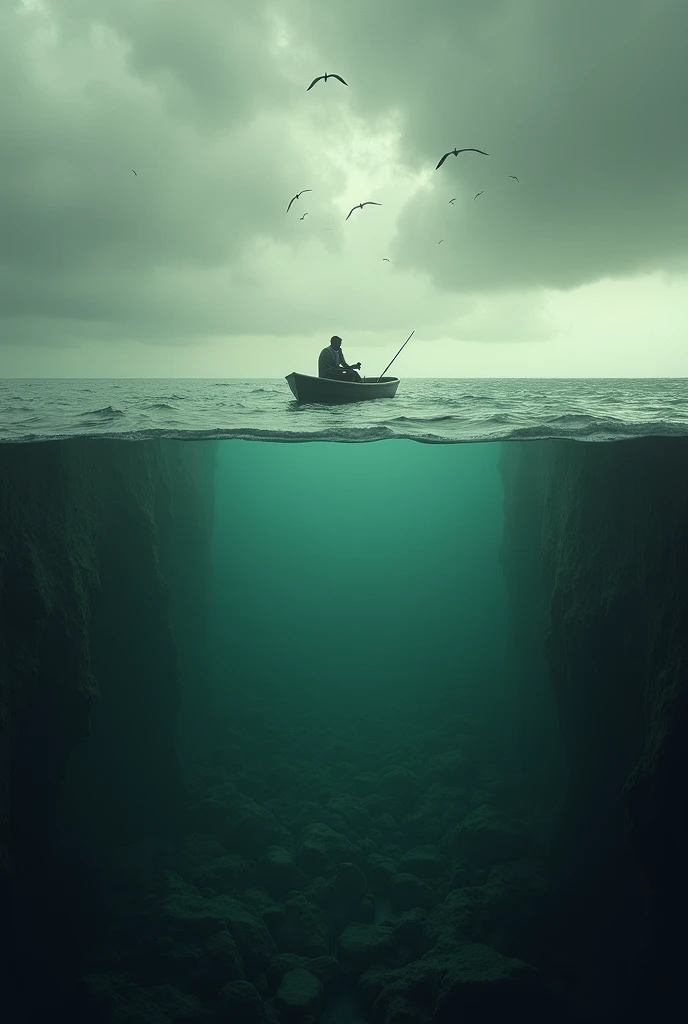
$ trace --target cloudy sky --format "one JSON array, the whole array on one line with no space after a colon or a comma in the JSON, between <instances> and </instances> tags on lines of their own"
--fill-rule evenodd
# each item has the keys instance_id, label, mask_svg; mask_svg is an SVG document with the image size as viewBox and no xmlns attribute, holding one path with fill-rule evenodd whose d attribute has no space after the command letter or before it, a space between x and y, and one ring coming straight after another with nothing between
<instances>
[{"instance_id":1,"label":"cloudy sky","mask_svg":"<svg viewBox=\"0 0 688 1024\"><path fill-rule=\"evenodd\" d=\"M361 360L364 373L379 373L413 328L416 333L397 364L400 376L688 376L688 2L682 0L122 0L0 0L0 376L176 376L280 377L293 369L314 373L319 349L338 332L348 361ZM435 170L440 155L456 146L483 148L490 156L464 152ZM307 91L310 80L326 71L340 74L349 86L330 79ZM383 204L357 210L345 221L351 206L368 199ZM291 195L305 192L285 214Z\"/></svg>"}]
</instances>

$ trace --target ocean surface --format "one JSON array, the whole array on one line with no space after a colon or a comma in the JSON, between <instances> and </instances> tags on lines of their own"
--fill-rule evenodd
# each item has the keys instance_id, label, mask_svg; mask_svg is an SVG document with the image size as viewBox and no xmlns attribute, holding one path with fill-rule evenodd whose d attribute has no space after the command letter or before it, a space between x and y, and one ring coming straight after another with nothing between
<instances>
[{"instance_id":1,"label":"ocean surface","mask_svg":"<svg viewBox=\"0 0 688 1024\"><path fill-rule=\"evenodd\" d=\"M321 440L355 442L405 438L427 443L451 443L521 439L567 438L588 441L620 440L644 435L671 436L688 434L688 391L686 379L402 379L396 397L341 406L297 405L284 379L167 379L0 379L0 442L27 442L81 436L136 439L167 437L184 439L225 438L276 441Z\"/></svg>"}]
</instances>

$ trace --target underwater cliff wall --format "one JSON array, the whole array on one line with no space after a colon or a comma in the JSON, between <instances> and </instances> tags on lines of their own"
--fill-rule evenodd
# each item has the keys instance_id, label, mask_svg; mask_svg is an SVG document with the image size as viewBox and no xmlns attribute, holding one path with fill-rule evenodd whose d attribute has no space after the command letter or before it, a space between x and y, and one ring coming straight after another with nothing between
<instances>
[{"instance_id":1,"label":"underwater cliff wall","mask_svg":"<svg viewBox=\"0 0 688 1024\"><path fill-rule=\"evenodd\" d=\"M0 893L4 947L15 952L3 965L2 991L42 989L48 1006L57 1007L63 967L88 938L79 912L77 876L84 870L76 837L65 835L64 790L96 837L118 836L121 842L153 826L159 831L175 827L171 808L178 809L184 795L174 731L180 702L182 673L193 660L192 646L202 646L203 582L210 542L215 445L164 441L132 442L82 439L0 447ZM194 608L184 594L190 581L194 586Z\"/></svg>"},{"instance_id":2,"label":"underwater cliff wall","mask_svg":"<svg viewBox=\"0 0 688 1024\"><path fill-rule=\"evenodd\" d=\"M686 944L682 934L688 892L683 864L688 850L688 814L684 791L688 756L688 684L685 648L688 625L688 447L684 439L645 439L608 444L556 441L504 446L502 469L506 489L504 566L512 591L521 593L517 624L526 645L532 644L534 631L541 631L555 696L566 770L566 790L553 849L553 867L559 883L560 942L578 959L582 990L601 1017L622 1006L641 1017L649 1006L655 1014L663 997L668 1013L675 997Z\"/></svg>"}]
</instances>

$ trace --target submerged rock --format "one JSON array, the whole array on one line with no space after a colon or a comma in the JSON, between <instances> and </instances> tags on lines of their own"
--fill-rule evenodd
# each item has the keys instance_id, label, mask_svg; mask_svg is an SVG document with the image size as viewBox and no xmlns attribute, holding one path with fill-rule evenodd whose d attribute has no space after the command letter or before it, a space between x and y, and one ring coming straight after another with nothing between
<instances>
[{"instance_id":1,"label":"submerged rock","mask_svg":"<svg viewBox=\"0 0 688 1024\"><path fill-rule=\"evenodd\" d=\"M424 845L416 848L408 852L401 857L400 864L401 871L410 873L422 879L437 879L447 870L448 864L447 860L434 845Z\"/></svg>"},{"instance_id":2,"label":"submerged rock","mask_svg":"<svg viewBox=\"0 0 688 1024\"><path fill-rule=\"evenodd\" d=\"M356 855L356 849L347 837L335 831L327 825L321 822L308 825L303 831L295 860L298 867L312 877L318 875L326 875L338 864L352 861Z\"/></svg>"},{"instance_id":3,"label":"submerged rock","mask_svg":"<svg viewBox=\"0 0 688 1024\"><path fill-rule=\"evenodd\" d=\"M286 1021L303 1022L315 1022L323 1001L323 987L319 980L309 971L302 968L298 968L289 971L284 975L274 999L274 1004Z\"/></svg>"},{"instance_id":4,"label":"submerged rock","mask_svg":"<svg viewBox=\"0 0 688 1024\"><path fill-rule=\"evenodd\" d=\"M231 1024L235 1022L243 1024L268 1024L269 1019L267 1010L260 994L254 986L244 981L235 981L225 986L219 994L217 1002L216 1017L218 1024Z\"/></svg>"},{"instance_id":5,"label":"submerged rock","mask_svg":"<svg viewBox=\"0 0 688 1024\"><path fill-rule=\"evenodd\" d=\"M325 956L329 954L330 948L327 919L322 909L310 901L302 894L297 894L283 904L284 920L275 930L274 934L281 951L309 957Z\"/></svg>"},{"instance_id":6,"label":"submerged rock","mask_svg":"<svg viewBox=\"0 0 688 1024\"><path fill-rule=\"evenodd\" d=\"M308 878L295 864L291 854L285 847L273 846L267 852L258 862L255 867L254 876L256 883L264 886L273 896L280 897L291 890L304 888L308 882Z\"/></svg>"},{"instance_id":7,"label":"submerged rock","mask_svg":"<svg viewBox=\"0 0 688 1024\"><path fill-rule=\"evenodd\" d=\"M431 906L433 901L433 893L429 885L414 875L407 872L400 872L391 879L389 890L389 896L393 909L400 911L410 910L416 907L427 908Z\"/></svg>"},{"instance_id":8,"label":"submerged rock","mask_svg":"<svg viewBox=\"0 0 688 1024\"><path fill-rule=\"evenodd\" d=\"M142 987L121 975L103 973L85 977L83 984L93 1020L106 1019L113 1024L204 1024L205 1016L202 1004L195 997L183 994L171 985L158 985Z\"/></svg>"},{"instance_id":9,"label":"submerged rock","mask_svg":"<svg viewBox=\"0 0 688 1024\"><path fill-rule=\"evenodd\" d=\"M334 879L334 884L340 894L346 898L357 902L362 900L368 890L368 884L365 876L361 870L356 864L349 862L344 862L339 865L336 871Z\"/></svg>"},{"instance_id":10,"label":"submerged rock","mask_svg":"<svg viewBox=\"0 0 688 1024\"><path fill-rule=\"evenodd\" d=\"M214 998L222 986L233 980L244 980L244 964L235 942L228 931L220 931L197 945L177 942L171 936L162 936L140 948L136 955L128 958L132 972L141 983L172 984L203 999Z\"/></svg>"},{"instance_id":11,"label":"submerged rock","mask_svg":"<svg viewBox=\"0 0 688 1024\"><path fill-rule=\"evenodd\" d=\"M520 822L488 804L483 804L472 811L449 832L442 846L449 855L463 857L475 866L485 866L522 857L531 852L533 848L533 839L527 828Z\"/></svg>"},{"instance_id":12,"label":"submerged rock","mask_svg":"<svg viewBox=\"0 0 688 1024\"><path fill-rule=\"evenodd\" d=\"M550 1024L558 1019L554 1000L535 969L521 960L503 957L487 945L467 944L433 950L401 969L370 971L363 976L359 985L360 994L372 1008L374 1016L388 1024L484 1024L498 1020L527 1021L531 1024Z\"/></svg>"},{"instance_id":13,"label":"submerged rock","mask_svg":"<svg viewBox=\"0 0 688 1024\"><path fill-rule=\"evenodd\" d=\"M268 977L273 989L277 988L286 973L297 968L302 968L308 971L318 979L326 992L335 989L340 982L342 974L341 966L338 960L331 956L323 956L315 958L304 957L293 954L280 954L271 961L268 971Z\"/></svg>"},{"instance_id":14,"label":"submerged rock","mask_svg":"<svg viewBox=\"0 0 688 1024\"><path fill-rule=\"evenodd\" d=\"M425 771L425 778L430 782L436 782L447 785L464 785L473 772L473 764L462 752L454 750L438 754L430 758Z\"/></svg>"},{"instance_id":15,"label":"submerged rock","mask_svg":"<svg viewBox=\"0 0 688 1024\"><path fill-rule=\"evenodd\" d=\"M167 872L168 890L166 895L153 906L148 915L150 920L161 933L166 933L182 942L196 942L203 941L221 931L229 931L248 969L263 968L277 952L277 947L269 931L259 916L231 897L221 896L210 899L203 897L191 886L187 885L177 876Z\"/></svg>"},{"instance_id":16,"label":"submerged rock","mask_svg":"<svg viewBox=\"0 0 688 1024\"><path fill-rule=\"evenodd\" d=\"M291 835L277 820L271 812L251 798L228 790L204 799L190 811L191 821L201 829L215 834L228 851L252 858L260 857L266 849L274 845L290 846L292 840Z\"/></svg>"},{"instance_id":17,"label":"submerged rock","mask_svg":"<svg viewBox=\"0 0 688 1024\"><path fill-rule=\"evenodd\" d=\"M379 785L381 793L394 798L404 805L409 804L415 793L418 783L418 779L415 773L399 766L391 766L384 771L380 779Z\"/></svg>"},{"instance_id":18,"label":"submerged rock","mask_svg":"<svg viewBox=\"0 0 688 1024\"><path fill-rule=\"evenodd\" d=\"M399 865L397 861L383 855L376 853L372 853L367 857L368 868L367 873L373 888L376 892L382 894L386 893L394 876L399 872Z\"/></svg>"},{"instance_id":19,"label":"submerged rock","mask_svg":"<svg viewBox=\"0 0 688 1024\"><path fill-rule=\"evenodd\" d=\"M438 994L433 1020L437 1024L454 1024L458 1021L468 1024L484 1024L485 1020L496 1019L499 1015L506 1019L526 1020L531 1024L549 1024L556 1008L551 994L542 981L538 971L521 960L503 957L488 946L476 944L464 947L454 960L444 977Z\"/></svg>"},{"instance_id":20,"label":"submerged rock","mask_svg":"<svg viewBox=\"0 0 688 1024\"><path fill-rule=\"evenodd\" d=\"M394 933L390 927L356 923L348 925L339 937L338 942L338 949L341 963L360 972L371 966L385 961L392 953L394 946Z\"/></svg>"}]
</instances>

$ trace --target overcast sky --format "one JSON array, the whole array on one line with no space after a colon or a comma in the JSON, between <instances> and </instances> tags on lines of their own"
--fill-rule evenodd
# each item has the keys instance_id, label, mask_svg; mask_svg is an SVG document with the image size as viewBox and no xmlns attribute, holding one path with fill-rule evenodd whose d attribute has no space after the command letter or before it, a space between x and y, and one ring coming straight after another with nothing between
<instances>
[{"instance_id":1,"label":"overcast sky","mask_svg":"<svg viewBox=\"0 0 688 1024\"><path fill-rule=\"evenodd\" d=\"M363 373L378 374L413 329L416 333L395 367L400 376L688 376L688 2L682 0L122 0L0 0L0 376L175 376L280 377L294 369L314 374L319 350L337 332L348 361L362 361ZM439 156L455 147L477 147L489 153L452 156L436 171ZM341 74L348 86L333 80L306 87L323 72ZM358 209L345 221L352 205L370 200L383 204ZM308 187L306 192L285 213L290 197Z\"/></svg>"}]
</instances>

